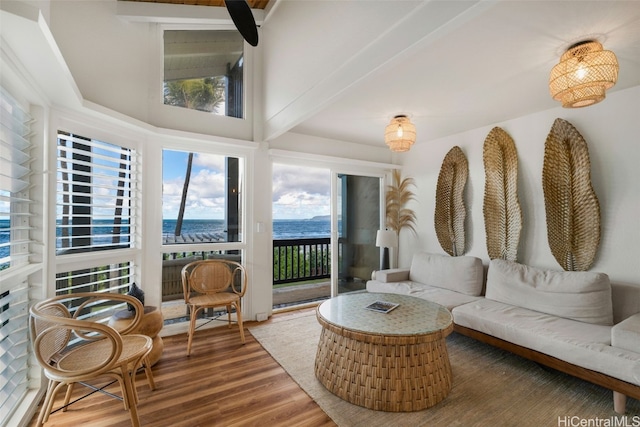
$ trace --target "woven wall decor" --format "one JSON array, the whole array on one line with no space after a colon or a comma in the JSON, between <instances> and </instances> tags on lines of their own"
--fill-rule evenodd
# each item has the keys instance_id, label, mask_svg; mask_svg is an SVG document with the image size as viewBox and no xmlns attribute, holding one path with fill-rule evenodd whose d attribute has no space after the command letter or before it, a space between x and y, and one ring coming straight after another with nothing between
<instances>
[{"instance_id":1,"label":"woven wall decor","mask_svg":"<svg viewBox=\"0 0 640 427\"><path fill-rule=\"evenodd\" d=\"M463 198L464 189L468 176L468 162L465 155L458 146L454 146L445 157L438 178L436 193L435 220L435 229L438 240L442 248L451 256L459 256L465 254L465 229L464 224L466 216L466 210Z\"/></svg>"},{"instance_id":2,"label":"woven wall decor","mask_svg":"<svg viewBox=\"0 0 640 427\"><path fill-rule=\"evenodd\" d=\"M522 223L522 213L518 197L517 190L518 159L514 141L503 129L496 127L490 131L485 140L483 148L483 157L485 172L485 184L483 210L486 236L487 248L490 259L498 258L512 261L516 261Z\"/></svg>"},{"instance_id":3,"label":"woven wall decor","mask_svg":"<svg viewBox=\"0 0 640 427\"><path fill-rule=\"evenodd\" d=\"M594 260L600 240L600 211L598 199L592 187L590 176L590 161L586 142L577 130L566 120L556 119L546 140L545 145L543 172L542 176L546 215L548 240L552 253L559 264L567 271L585 271L589 269Z\"/></svg>"}]
</instances>

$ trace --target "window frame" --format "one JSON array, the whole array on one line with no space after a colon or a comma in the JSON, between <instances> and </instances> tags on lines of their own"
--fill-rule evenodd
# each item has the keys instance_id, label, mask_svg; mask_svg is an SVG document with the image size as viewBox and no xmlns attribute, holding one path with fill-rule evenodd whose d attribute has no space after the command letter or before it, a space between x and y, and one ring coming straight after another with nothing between
<instances>
[{"instance_id":1,"label":"window frame","mask_svg":"<svg viewBox=\"0 0 640 427\"><path fill-rule=\"evenodd\" d=\"M56 238L55 242L56 256L65 256L72 253L84 253L93 251L116 250L128 249L137 245L136 238L139 221L136 221L136 213L139 205L141 181L139 155L136 149L86 136L59 130L56 139L56 181L64 187L56 190ZM127 219L128 225L122 225L119 230L128 229L129 233L121 233L117 236L125 236L126 242L105 245L98 242L100 235L96 233L96 228L119 227L117 220ZM114 222L105 223L105 227L97 227L93 222L106 215L99 213L107 210L106 206L100 206L100 201L110 197L116 198L113 215ZM73 228L90 228L90 233L78 237L89 238L89 244L76 248L72 245L66 246L64 242L74 240ZM73 213L62 213L60 219L82 217L91 220L86 224L58 224L58 209L69 210ZM99 153L105 150L127 154L128 158L124 160ZM111 168L108 162L118 163L118 177L107 175L104 172ZM59 142L62 140L66 143L87 145L91 150L86 151ZM123 211L116 216L119 201L128 200L128 206L119 208ZM71 236L57 236L58 229L71 230ZM88 208L88 212L74 215L74 207L84 210ZM77 198L89 199L89 204L83 201L73 202ZM106 181L117 181L117 187L106 183ZM81 178L92 178L89 180L74 180L75 175ZM98 166L85 169L88 163ZM58 248L58 240L64 244ZM122 165L129 166L123 170ZM122 170L127 171L123 177ZM59 195L64 195L61 201ZM81 156L89 159L77 158ZM77 170L78 167L86 170Z\"/></svg>"},{"instance_id":2,"label":"window frame","mask_svg":"<svg viewBox=\"0 0 640 427\"><path fill-rule=\"evenodd\" d=\"M49 167L53 174L57 174L58 131L78 135L121 147L137 151L137 164L132 179L138 181L133 185L137 188L131 193L131 243L129 247L113 248L97 251L82 252L65 254L56 254L56 222L57 216L56 179L49 179L50 201L48 205L49 213L49 225L48 240L51 244L48 249L52 267L49 274L46 296L56 295L56 277L61 274L108 265L130 263L135 273L130 282L140 283L140 273L143 256L141 240L142 230L137 224L141 224L143 200L143 145L139 133L129 132L121 127L112 126L85 114L53 110L50 128Z\"/></svg>"},{"instance_id":3,"label":"window frame","mask_svg":"<svg viewBox=\"0 0 640 427\"><path fill-rule=\"evenodd\" d=\"M162 128L167 128L179 131L194 132L205 135L211 135L219 141L228 138L244 141L253 141L256 130L254 122L256 103L254 99L256 84L254 70L258 68L260 59L255 50L244 40L243 71L243 119L232 117L214 115L210 113L167 105L164 104L163 84L164 80L164 39L163 35L165 30L236 30L232 24L192 24L158 23L155 29L155 44L151 48L156 50L150 53L157 58L155 64L150 70L148 83L149 101L149 124Z\"/></svg>"}]
</instances>

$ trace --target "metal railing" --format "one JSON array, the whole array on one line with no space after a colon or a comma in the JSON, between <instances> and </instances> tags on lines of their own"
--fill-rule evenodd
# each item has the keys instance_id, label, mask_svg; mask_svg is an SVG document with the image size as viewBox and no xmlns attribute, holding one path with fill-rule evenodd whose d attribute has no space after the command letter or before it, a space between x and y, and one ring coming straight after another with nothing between
<instances>
[{"instance_id":1,"label":"metal railing","mask_svg":"<svg viewBox=\"0 0 640 427\"><path fill-rule=\"evenodd\" d=\"M273 241L273 285L319 279L329 278L331 273L330 254L330 237L325 238L287 239Z\"/></svg>"},{"instance_id":2,"label":"metal railing","mask_svg":"<svg viewBox=\"0 0 640 427\"><path fill-rule=\"evenodd\" d=\"M285 239L273 241L273 285L306 281L310 280L330 278L331 271L330 258L330 238ZM182 283L180 273L185 264L195 260L206 258L229 257L239 262L241 256L232 254L221 255L215 251L209 252L184 252L167 255L163 258L162 279L162 295L163 301L178 299L183 297Z\"/></svg>"}]
</instances>

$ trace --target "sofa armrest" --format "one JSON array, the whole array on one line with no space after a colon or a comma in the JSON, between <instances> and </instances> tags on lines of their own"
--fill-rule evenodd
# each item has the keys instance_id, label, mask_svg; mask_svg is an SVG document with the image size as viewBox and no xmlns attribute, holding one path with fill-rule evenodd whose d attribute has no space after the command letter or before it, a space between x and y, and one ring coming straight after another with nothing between
<instances>
[{"instance_id":1,"label":"sofa armrest","mask_svg":"<svg viewBox=\"0 0 640 427\"><path fill-rule=\"evenodd\" d=\"M640 353L640 313L631 316L619 323L613 326L611 332L612 336L611 337L612 346L635 352Z\"/></svg>"},{"instance_id":2,"label":"sofa armrest","mask_svg":"<svg viewBox=\"0 0 640 427\"><path fill-rule=\"evenodd\" d=\"M409 269L387 269L385 270L380 270L375 272L374 280L385 283L396 282L404 281L409 280Z\"/></svg>"}]
</instances>

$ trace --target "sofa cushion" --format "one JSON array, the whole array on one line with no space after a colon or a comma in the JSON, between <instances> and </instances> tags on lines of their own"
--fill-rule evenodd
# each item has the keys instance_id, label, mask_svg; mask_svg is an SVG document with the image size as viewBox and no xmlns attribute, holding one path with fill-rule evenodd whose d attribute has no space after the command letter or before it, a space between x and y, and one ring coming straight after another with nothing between
<instances>
[{"instance_id":1,"label":"sofa cushion","mask_svg":"<svg viewBox=\"0 0 640 427\"><path fill-rule=\"evenodd\" d=\"M612 346L613 346L640 353L640 313L637 313L612 327L611 336Z\"/></svg>"},{"instance_id":2,"label":"sofa cushion","mask_svg":"<svg viewBox=\"0 0 640 427\"><path fill-rule=\"evenodd\" d=\"M640 354L623 348L611 347L611 326L590 324L547 314L483 298L476 301L453 308L452 313L456 325L467 327L501 339L557 358L634 384L640 384Z\"/></svg>"},{"instance_id":3,"label":"sofa cushion","mask_svg":"<svg viewBox=\"0 0 640 427\"><path fill-rule=\"evenodd\" d=\"M572 272L543 270L509 261L495 259L490 262L487 279L486 298L497 301L557 316L594 324L607 325L613 325L611 286L608 276L604 273L586 272Z\"/></svg>"},{"instance_id":4,"label":"sofa cushion","mask_svg":"<svg viewBox=\"0 0 640 427\"><path fill-rule=\"evenodd\" d=\"M385 270L380 270L375 272L374 280L387 283L390 282L397 282L404 281L409 279L409 269L387 269Z\"/></svg>"},{"instance_id":5,"label":"sofa cushion","mask_svg":"<svg viewBox=\"0 0 640 427\"><path fill-rule=\"evenodd\" d=\"M410 269L409 280L431 286L448 289L468 295L475 296L481 295L483 286L483 267L482 262L479 258L468 256L463 256L453 257L422 252L414 254Z\"/></svg>"}]
</instances>

